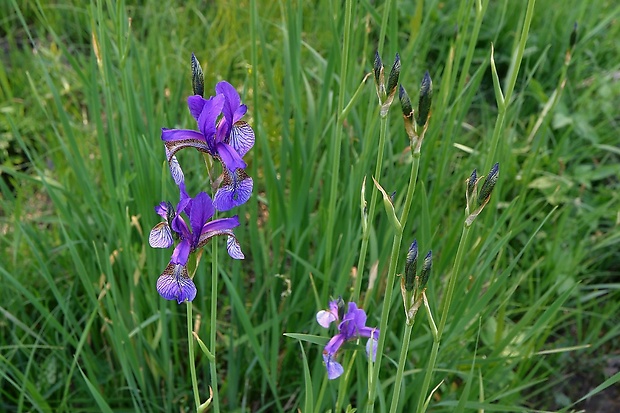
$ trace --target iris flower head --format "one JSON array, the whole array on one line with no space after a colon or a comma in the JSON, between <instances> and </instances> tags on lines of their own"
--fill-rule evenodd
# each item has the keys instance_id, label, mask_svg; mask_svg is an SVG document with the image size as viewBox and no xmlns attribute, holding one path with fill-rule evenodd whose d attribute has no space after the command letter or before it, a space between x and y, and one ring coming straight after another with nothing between
<instances>
[{"instance_id":1,"label":"iris flower head","mask_svg":"<svg viewBox=\"0 0 620 413\"><path fill-rule=\"evenodd\" d=\"M347 312L344 314L344 303L340 297L338 300L330 301L328 309L319 311L316 316L317 322L323 327L327 329L332 322L338 322L338 333L330 339L323 351L323 357L326 367L329 380L338 378L344 371L343 366L334 359L342 346L348 341L356 340L361 337L368 337L366 348L367 355L374 361L376 356L376 351L379 334L378 328L366 327L366 321L367 317L363 309L358 309L355 302L349 302Z\"/></svg>"},{"instance_id":2,"label":"iris flower head","mask_svg":"<svg viewBox=\"0 0 620 413\"><path fill-rule=\"evenodd\" d=\"M196 288L188 273L186 265L190 254L201 248L215 236L227 236L227 250L232 259L243 259L244 255L232 230L239 225L238 216L211 220L215 212L215 208L209 195L203 191L193 198L186 195L184 183L180 187L180 200L175 211L170 202L163 202L156 206L155 211L166 220L158 224L152 229L149 238L150 245L155 248L170 248L174 243L174 239L178 240L168 265L157 281L157 290L162 297L169 300L176 299L179 304L185 301L192 301L196 295ZM189 222L189 226L185 219L182 214L186 215Z\"/></svg>"}]
</instances>

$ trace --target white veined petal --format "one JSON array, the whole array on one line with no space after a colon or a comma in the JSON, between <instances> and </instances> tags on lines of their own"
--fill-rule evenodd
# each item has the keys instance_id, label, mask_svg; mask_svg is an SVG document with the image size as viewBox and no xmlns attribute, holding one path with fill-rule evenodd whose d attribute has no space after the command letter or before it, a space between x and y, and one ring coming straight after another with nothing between
<instances>
[{"instance_id":1,"label":"white veined petal","mask_svg":"<svg viewBox=\"0 0 620 413\"><path fill-rule=\"evenodd\" d=\"M149 243L151 247L156 248L167 248L173 245L174 242L173 237L167 222L160 222L150 231L149 238Z\"/></svg>"},{"instance_id":2,"label":"white veined petal","mask_svg":"<svg viewBox=\"0 0 620 413\"><path fill-rule=\"evenodd\" d=\"M255 142L255 136L254 132L252 128L247 122L243 121L237 121L233 126L231 132L229 144L233 147L238 154L242 157L252 148Z\"/></svg>"},{"instance_id":3,"label":"white veined petal","mask_svg":"<svg viewBox=\"0 0 620 413\"><path fill-rule=\"evenodd\" d=\"M236 259L243 259L245 258L240 246L239 242L237 240L234 236L229 235L227 239L227 251L231 258Z\"/></svg>"}]
</instances>

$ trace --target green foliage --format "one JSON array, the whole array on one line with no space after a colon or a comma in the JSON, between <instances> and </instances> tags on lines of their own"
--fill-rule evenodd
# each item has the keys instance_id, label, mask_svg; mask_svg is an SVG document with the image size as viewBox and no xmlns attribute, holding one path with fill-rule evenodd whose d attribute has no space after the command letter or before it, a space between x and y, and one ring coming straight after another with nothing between
<instances>
[{"instance_id":1,"label":"green foliage","mask_svg":"<svg viewBox=\"0 0 620 413\"><path fill-rule=\"evenodd\" d=\"M502 171L490 201L471 227L430 384L430 411L494 411L569 410L592 389L611 391L620 377L588 372L589 388L575 386L570 377L588 371L603 372L620 343L619 245L620 163L618 115L620 84L619 6L612 1L572 2L561 8L548 0L538 0L518 71L514 63L526 11L518 2L461 1L433 2L358 2L347 27L340 2L122 2L105 1L48 3L14 0L0 4L0 257L0 411L174 411L193 409L184 307L160 299L154 285L169 256L147 246L148 231L160 220L152 209L158 202L178 196L164 161L160 127L194 128L184 100L192 91L191 52L201 60L206 96L224 78L239 89L258 140L247 161L256 187L251 201L239 210L242 226L237 233L247 258L241 263L218 259L219 274L212 273L207 250L195 278L199 293L194 303L197 331L203 340L209 335L212 277L219 277L216 357L221 411L326 411L339 404L364 411L367 393L367 361L363 353L350 359L351 378L344 394L326 376L315 313L327 306L329 296L349 298L358 276L370 325L379 325L393 238L393 226L381 206L375 209L364 268L357 268L362 240L359 193L365 176L368 201L383 127L387 137L377 180L393 200L397 217L404 207L412 160L399 106L395 102L383 126L371 75L375 53L401 57L400 83L415 92L427 69L433 80L433 103L420 158L417 187L403 233L396 273L403 272L407 249L414 238L433 253L433 273L425 290L435 321L442 319L441 305L459 246L464 217L466 180L475 167L481 175L498 161ZM414 323L397 411L411 411L429 396L419 394L434 343L425 308ZM393 294L375 410L388 412L406 319L399 294ZM192 195L207 185L202 157L189 151L180 154ZM201 400L207 400L211 381L208 356L198 351L196 365ZM491 66L492 41L497 79L508 105L498 105ZM574 21L578 23L578 39L567 66L566 53ZM348 64L343 66L342 39L349 28ZM369 290L369 274L378 276Z\"/></svg>"}]
</instances>

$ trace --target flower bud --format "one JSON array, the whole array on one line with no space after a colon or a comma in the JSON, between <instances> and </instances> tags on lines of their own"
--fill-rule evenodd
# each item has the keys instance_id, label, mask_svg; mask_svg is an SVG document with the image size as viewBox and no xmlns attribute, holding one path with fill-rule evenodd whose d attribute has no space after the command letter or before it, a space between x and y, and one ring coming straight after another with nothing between
<instances>
[{"instance_id":1,"label":"flower bud","mask_svg":"<svg viewBox=\"0 0 620 413\"><path fill-rule=\"evenodd\" d=\"M395 93L398 82L401 69L401 64L400 57L398 53L396 53L395 60L389 75L386 90L387 95L393 97Z\"/></svg>"},{"instance_id":2,"label":"flower bud","mask_svg":"<svg viewBox=\"0 0 620 413\"><path fill-rule=\"evenodd\" d=\"M577 21L576 23L575 21L570 37L569 44L569 48L572 49L575 45L577 41L578 31L577 33L578 27Z\"/></svg>"},{"instance_id":3,"label":"flower bud","mask_svg":"<svg viewBox=\"0 0 620 413\"><path fill-rule=\"evenodd\" d=\"M473 200L475 193L477 178L477 173L476 169L474 169L471 174L467 181L466 198L468 207L469 207L473 206L470 204Z\"/></svg>"},{"instance_id":4,"label":"flower bud","mask_svg":"<svg viewBox=\"0 0 620 413\"><path fill-rule=\"evenodd\" d=\"M192 52L191 58L192 78L192 87L194 95L198 95L204 98L204 76L203 71L198 60Z\"/></svg>"},{"instance_id":5,"label":"flower bud","mask_svg":"<svg viewBox=\"0 0 620 413\"><path fill-rule=\"evenodd\" d=\"M384 82L382 80L381 78L383 70L383 66L382 61L378 52L378 50L375 55L374 65L374 69L375 83L378 85Z\"/></svg>"},{"instance_id":6,"label":"flower bud","mask_svg":"<svg viewBox=\"0 0 620 413\"><path fill-rule=\"evenodd\" d=\"M490 196L499 176L499 163L495 163L495 164L492 168L489 173L486 177L478 195L477 201L478 205L484 204Z\"/></svg>"},{"instance_id":7,"label":"flower bud","mask_svg":"<svg viewBox=\"0 0 620 413\"><path fill-rule=\"evenodd\" d=\"M420 281L419 288L424 288L427 283L431 273L432 265L432 251L429 251L425 257L420 275Z\"/></svg>"},{"instance_id":8,"label":"flower bud","mask_svg":"<svg viewBox=\"0 0 620 413\"><path fill-rule=\"evenodd\" d=\"M405 266L405 287L406 291L410 292L414 290L415 284L415 280L417 269L418 248L417 244L417 240L414 240L409 249L407 254Z\"/></svg>"},{"instance_id":9,"label":"flower bud","mask_svg":"<svg viewBox=\"0 0 620 413\"><path fill-rule=\"evenodd\" d=\"M418 109L416 115L416 122L419 127L424 127L427 123L430 112L431 105L432 101L432 81L428 71L426 71L420 86L420 92L418 105Z\"/></svg>"}]
</instances>

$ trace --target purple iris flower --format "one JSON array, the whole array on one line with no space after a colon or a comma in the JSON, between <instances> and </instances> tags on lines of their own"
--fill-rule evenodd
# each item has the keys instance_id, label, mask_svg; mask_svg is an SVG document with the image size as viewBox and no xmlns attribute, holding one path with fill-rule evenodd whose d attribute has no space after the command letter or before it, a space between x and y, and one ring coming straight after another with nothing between
<instances>
[{"instance_id":1,"label":"purple iris flower","mask_svg":"<svg viewBox=\"0 0 620 413\"><path fill-rule=\"evenodd\" d=\"M166 147L167 156L169 161L176 152L185 148L192 147L222 161L228 170L234 172L237 168L245 169L247 165L242 158L254 145L255 138L253 129L246 122L241 120L247 111L246 105L241 104L239 95L232 85L227 82L223 81L216 85L216 95L207 99L197 95L188 97L188 105L190 112L197 122L199 131L192 130L163 128L161 137Z\"/></svg>"},{"instance_id":2,"label":"purple iris flower","mask_svg":"<svg viewBox=\"0 0 620 413\"><path fill-rule=\"evenodd\" d=\"M212 220L215 210L212 200L207 193L201 192L194 198L189 197L185 191L185 185L181 182L180 189L180 200L176 212L169 202L163 202L156 206L155 211L166 220L158 224L151 230L149 237L149 244L155 248L167 248L173 245L176 237L179 241L173 252L170 262L157 281L157 290L162 297L169 300L176 299L179 304L186 300L191 302L196 296L196 288L188 273L186 266L189 254L202 247L215 236L223 235L227 236L227 249L230 256L235 259L243 259L244 257L239 244L233 233L232 229L240 224L237 216ZM185 213L189 220L189 227L180 213Z\"/></svg>"},{"instance_id":3,"label":"purple iris flower","mask_svg":"<svg viewBox=\"0 0 620 413\"><path fill-rule=\"evenodd\" d=\"M335 321L342 320L338 325L338 329L339 333L332 337L325 347L323 353L323 357L327 371L329 380L337 378L343 374L344 370L341 364L335 361L335 356L342 346L348 341L355 340L361 337L369 337L366 347L366 351L368 356L375 360L379 334L379 329L365 326L367 317L363 309L358 309L355 302L348 303L348 311L344 314L344 303L341 298L337 300L330 301L328 309L319 311L316 316L317 321L323 328L328 328L331 323Z\"/></svg>"}]
</instances>

